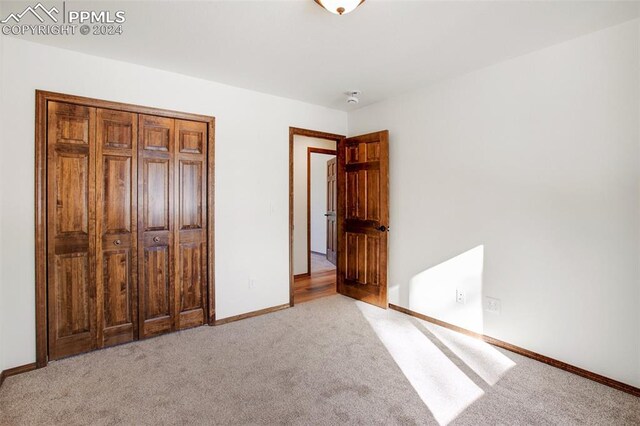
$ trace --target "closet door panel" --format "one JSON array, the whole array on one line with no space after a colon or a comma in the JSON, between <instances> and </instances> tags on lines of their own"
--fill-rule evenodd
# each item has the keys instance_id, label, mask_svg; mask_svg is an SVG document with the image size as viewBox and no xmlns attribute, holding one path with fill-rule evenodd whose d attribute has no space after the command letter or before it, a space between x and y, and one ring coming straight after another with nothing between
<instances>
[{"instance_id":1,"label":"closet door panel","mask_svg":"<svg viewBox=\"0 0 640 426\"><path fill-rule=\"evenodd\" d=\"M143 259L144 264L142 273L144 277L142 284L143 294L140 300L142 315L145 319L141 333L141 338L164 333L172 330L173 321L172 308L173 299L171 291L173 281L171 276L172 270L170 253L172 253L168 237L159 238L155 236L146 240ZM154 239L158 239L157 243Z\"/></svg>"},{"instance_id":2,"label":"closet door panel","mask_svg":"<svg viewBox=\"0 0 640 426\"><path fill-rule=\"evenodd\" d=\"M47 154L48 158L47 215L49 359L56 359L93 349L96 345L95 232L95 134L94 129L95 109L57 102L48 102Z\"/></svg>"},{"instance_id":3,"label":"closet door panel","mask_svg":"<svg viewBox=\"0 0 640 426\"><path fill-rule=\"evenodd\" d=\"M143 174L144 188L143 201L144 215L144 231L170 231L169 217L170 213L169 197L170 187L170 166L171 160L167 158L145 158L143 161Z\"/></svg>"},{"instance_id":4,"label":"closet door panel","mask_svg":"<svg viewBox=\"0 0 640 426\"><path fill-rule=\"evenodd\" d=\"M206 255L206 199L207 175L205 146L207 138L207 124L183 120L176 120L175 128L176 166L176 174L178 178L176 183L178 203L176 222L178 226L176 234L177 270L176 301L177 321L176 328L181 329L201 325L205 322L207 305L205 288L207 280Z\"/></svg>"},{"instance_id":5,"label":"closet door panel","mask_svg":"<svg viewBox=\"0 0 640 426\"><path fill-rule=\"evenodd\" d=\"M104 109L97 109L96 116L97 173L97 218L96 222L98 259L97 280L98 348L126 342L136 339L137 334L137 243L136 239L137 227L137 212L134 206L137 190L137 149L137 114Z\"/></svg>"},{"instance_id":6,"label":"closet door panel","mask_svg":"<svg viewBox=\"0 0 640 426\"><path fill-rule=\"evenodd\" d=\"M55 157L55 177L58 183L56 190L56 228L57 236L87 236L89 231L89 201L88 197L89 171L89 155L83 150L79 152L65 150L58 147Z\"/></svg>"},{"instance_id":7,"label":"closet door panel","mask_svg":"<svg viewBox=\"0 0 640 426\"><path fill-rule=\"evenodd\" d=\"M205 306L204 289L206 273L205 254L199 236L188 235L190 236L181 235L181 241L178 249L179 255L177 259L178 265L178 276L177 280L179 285L177 299L177 309L179 313L179 329L187 328L203 324L205 316L204 308Z\"/></svg>"},{"instance_id":8,"label":"closet door panel","mask_svg":"<svg viewBox=\"0 0 640 426\"><path fill-rule=\"evenodd\" d=\"M132 160L131 156L124 156L104 155L102 164L103 200L102 198L103 225L104 234L129 234L132 230L134 223L132 219L132 195L134 188L132 186L132 175L135 171L132 168Z\"/></svg>"},{"instance_id":9,"label":"closet door panel","mask_svg":"<svg viewBox=\"0 0 640 426\"><path fill-rule=\"evenodd\" d=\"M169 296L170 294L169 247L166 245L160 245L146 248L144 260L145 264L145 280L144 284L145 290L144 298L146 307L145 316L148 320L166 317L170 317L171 313Z\"/></svg>"},{"instance_id":10,"label":"closet door panel","mask_svg":"<svg viewBox=\"0 0 640 426\"><path fill-rule=\"evenodd\" d=\"M131 278L131 255L129 249L125 250L113 250L105 253L103 257L104 295L104 324L107 329L114 327L126 326L132 324L133 319L132 312L132 299L131 295L132 291Z\"/></svg>"},{"instance_id":11,"label":"closet door panel","mask_svg":"<svg viewBox=\"0 0 640 426\"><path fill-rule=\"evenodd\" d=\"M203 229L203 206L204 201L203 192L203 169L204 165L202 160L179 160L179 173L180 185L179 192L180 196L179 215L180 231L191 229Z\"/></svg>"},{"instance_id":12,"label":"closet door panel","mask_svg":"<svg viewBox=\"0 0 640 426\"><path fill-rule=\"evenodd\" d=\"M180 273L180 277L182 286L181 293L181 312L187 311L202 307L202 290L203 280L202 271L203 255L202 244L197 243L182 243L180 246L180 257L179 259L181 268Z\"/></svg>"},{"instance_id":13,"label":"closet door panel","mask_svg":"<svg viewBox=\"0 0 640 426\"><path fill-rule=\"evenodd\" d=\"M54 291L57 295L58 327L57 338L63 338L90 333L90 315L89 310L90 298L88 286L89 264L87 253L71 253L56 255L55 265L56 278Z\"/></svg>"},{"instance_id":14,"label":"closet door panel","mask_svg":"<svg viewBox=\"0 0 640 426\"><path fill-rule=\"evenodd\" d=\"M174 119L140 114L139 121L138 161L139 166L138 191L138 237L140 266L139 271L139 310L140 338L161 334L175 329L175 287L174 188Z\"/></svg>"}]
</instances>

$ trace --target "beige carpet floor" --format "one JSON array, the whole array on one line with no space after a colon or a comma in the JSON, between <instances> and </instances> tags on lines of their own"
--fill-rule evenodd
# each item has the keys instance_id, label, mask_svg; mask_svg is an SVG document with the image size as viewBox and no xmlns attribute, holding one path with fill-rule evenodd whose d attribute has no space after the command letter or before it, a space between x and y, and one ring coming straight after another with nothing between
<instances>
[{"instance_id":1,"label":"beige carpet floor","mask_svg":"<svg viewBox=\"0 0 640 426\"><path fill-rule=\"evenodd\" d=\"M0 425L63 424L67 425L250 424L332 425L337 424L458 424L462 425L585 424L640 424L640 399L568 373L394 312L364 306L342 296L331 296L271 314L216 327L202 327L53 362L46 368L8 378L0 390Z\"/></svg>"}]
</instances>

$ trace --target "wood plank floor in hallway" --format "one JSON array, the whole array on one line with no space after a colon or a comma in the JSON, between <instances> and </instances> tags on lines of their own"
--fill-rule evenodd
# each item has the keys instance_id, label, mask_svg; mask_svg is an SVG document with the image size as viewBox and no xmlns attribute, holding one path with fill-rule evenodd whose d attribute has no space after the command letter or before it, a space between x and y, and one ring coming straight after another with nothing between
<instances>
[{"instance_id":1,"label":"wood plank floor in hallway","mask_svg":"<svg viewBox=\"0 0 640 426\"><path fill-rule=\"evenodd\" d=\"M328 262L323 255L311 252L311 257L312 263L310 276L300 277L296 278L294 282L294 303L297 304L336 294L336 271L334 266Z\"/></svg>"}]
</instances>

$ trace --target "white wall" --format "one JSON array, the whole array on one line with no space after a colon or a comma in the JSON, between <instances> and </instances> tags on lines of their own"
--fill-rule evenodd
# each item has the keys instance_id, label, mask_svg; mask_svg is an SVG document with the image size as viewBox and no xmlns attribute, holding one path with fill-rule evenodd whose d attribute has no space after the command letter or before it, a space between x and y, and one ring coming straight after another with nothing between
<instances>
[{"instance_id":1,"label":"white wall","mask_svg":"<svg viewBox=\"0 0 640 426\"><path fill-rule=\"evenodd\" d=\"M311 154L311 195L310 211L311 221L311 250L318 253L326 254L327 242L327 218L324 216L327 211L327 162L336 156L332 155L317 153Z\"/></svg>"},{"instance_id":2,"label":"white wall","mask_svg":"<svg viewBox=\"0 0 640 426\"><path fill-rule=\"evenodd\" d=\"M0 189L2 197L0 229L2 233L0 247L2 264L0 292L11 304L4 304L0 316L2 331L0 345L5 369L32 362L35 358L34 327L34 165L34 90L40 89L216 116L216 237L216 301L217 319L286 303L289 299L288 232L288 140L289 125L342 134L346 133L346 113L153 69L44 46L3 36L4 50L0 59L4 91L0 105L0 115L4 123L11 123L0 135ZM249 278L256 280L253 288L249 288Z\"/></svg>"},{"instance_id":3,"label":"white wall","mask_svg":"<svg viewBox=\"0 0 640 426\"><path fill-rule=\"evenodd\" d=\"M0 219L0 372L5 369L4 356L4 352L2 348L5 344L3 337L3 323L4 321L2 312L4 312L3 303L2 258L3 260L2 251L2 241L4 241L2 230L1 221ZM0 65L0 102L4 97L4 87L5 81L3 77L3 71L4 67ZM4 58L3 54L4 50L4 37L0 37L0 59ZM3 129L4 128L3 121L4 115L0 115L0 137L4 134ZM0 206L4 205L2 195L3 189L0 183ZM5 16L3 12L4 7L1 1L0 3L0 16ZM0 170L0 176L2 176L1 169ZM2 163L0 160L0 167Z\"/></svg>"},{"instance_id":4,"label":"white wall","mask_svg":"<svg viewBox=\"0 0 640 426\"><path fill-rule=\"evenodd\" d=\"M336 149L335 141L328 140L296 135L294 138L294 242L293 253L294 275L307 273L307 163L307 149L311 147L329 149ZM320 130L311 126L310 130Z\"/></svg>"},{"instance_id":5,"label":"white wall","mask_svg":"<svg viewBox=\"0 0 640 426\"><path fill-rule=\"evenodd\" d=\"M637 348L638 348L637 359L638 370L640 370L640 320L637 329L637 337L638 341ZM640 108L638 108L638 128L639 126L638 132L640 135ZM636 34L637 42L640 47L640 29L639 29ZM636 290L639 295L638 297L640 300L640 286L637 286ZM637 70L638 76L639 81L640 79L640 65ZM635 381L636 384L640 382L640 379ZM638 20L638 26L640 27L640 20ZM638 260L640 263L640 255ZM640 372L638 375L640 376Z\"/></svg>"},{"instance_id":6,"label":"white wall","mask_svg":"<svg viewBox=\"0 0 640 426\"><path fill-rule=\"evenodd\" d=\"M390 265L391 302L449 322L473 328L494 337L636 386L640 385L640 282L639 123L640 111L639 32L636 20L381 102L348 114L350 136L386 128L390 130L390 200L391 204ZM501 315L481 310L482 295L501 299ZM455 288L466 289L467 304L455 304Z\"/></svg>"}]
</instances>

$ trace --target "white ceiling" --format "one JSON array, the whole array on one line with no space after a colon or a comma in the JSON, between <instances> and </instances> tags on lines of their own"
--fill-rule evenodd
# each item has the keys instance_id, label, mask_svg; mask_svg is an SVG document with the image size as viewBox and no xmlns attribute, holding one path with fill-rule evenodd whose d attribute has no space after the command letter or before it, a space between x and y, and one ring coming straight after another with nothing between
<instances>
[{"instance_id":1,"label":"white ceiling","mask_svg":"<svg viewBox=\"0 0 640 426\"><path fill-rule=\"evenodd\" d=\"M125 10L127 19L122 36L31 37L35 41L100 56L172 71L245 88L344 110L354 109L345 103L344 92L355 88L362 91L360 107L438 80L492 64L638 17L638 2L554 1L400 1L368 0L353 13L341 17L326 12L311 0L264 1L162 2L66 2L67 9L88 9ZM18 6L5 3L2 8L6 12Z\"/></svg>"}]
</instances>

